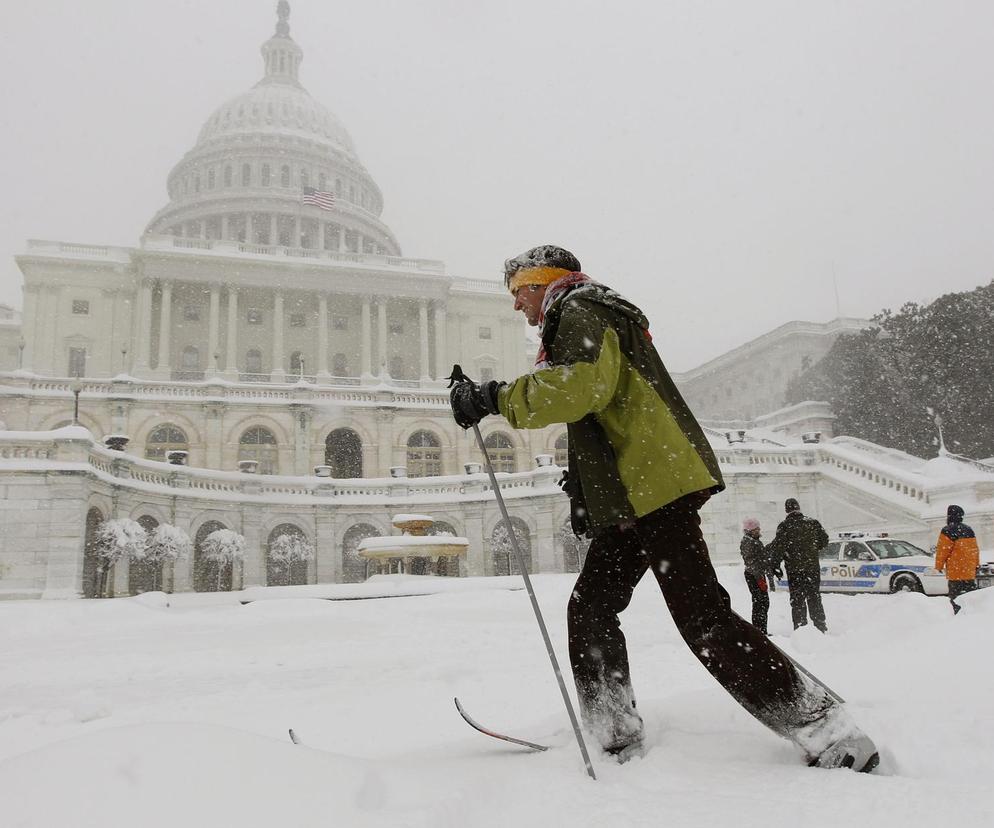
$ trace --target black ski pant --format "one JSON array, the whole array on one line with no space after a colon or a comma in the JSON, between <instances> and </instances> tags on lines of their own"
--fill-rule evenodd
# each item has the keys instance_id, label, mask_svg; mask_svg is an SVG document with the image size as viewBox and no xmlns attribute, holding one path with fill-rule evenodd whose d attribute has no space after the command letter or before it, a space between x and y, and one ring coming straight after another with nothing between
<instances>
[{"instance_id":1,"label":"black ski pant","mask_svg":"<svg viewBox=\"0 0 994 828\"><path fill-rule=\"evenodd\" d=\"M767 633L768 616L770 604L770 600L768 592L768 580L763 577L762 582L748 571L743 574L752 599L752 624L763 633Z\"/></svg>"},{"instance_id":2,"label":"black ski pant","mask_svg":"<svg viewBox=\"0 0 994 828\"><path fill-rule=\"evenodd\" d=\"M820 571L812 571L787 572L793 624L795 629L808 624L808 614L815 627L823 632L827 632L827 624L820 591Z\"/></svg>"},{"instance_id":3,"label":"black ski pant","mask_svg":"<svg viewBox=\"0 0 994 828\"><path fill-rule=\"evenodd\" d=\"M957 604L955 599L961 595L977 589L977 583L975 579L969 580L948 580L948 596L955 614L961 610L961 606Z\"/></svg>"},{"instance_id":4,"label":"black ski pant","mask_svg":"<svg viewBox=\"0 0 994 828\"><path fill-rule=\"evenodd\" d=\"M794 666L764 633L734 613L728 594L718 581L701 531L696 502L690 495L638 519L630 529L612 527L594 537L568 605L569 654L583 717L588 728L595 719L600 726L592 729L606 748L620 736L634 742L641 734L623 733L634 709L626 641L617 615L629 605L634 588L648 569L655 577L677 628L694 655L722 686L755 717L781 735L810 722L824 711L824 700L805 688ZM618 733L604 732L604 717L621 723Z\"/></svg>"}]
</instances>

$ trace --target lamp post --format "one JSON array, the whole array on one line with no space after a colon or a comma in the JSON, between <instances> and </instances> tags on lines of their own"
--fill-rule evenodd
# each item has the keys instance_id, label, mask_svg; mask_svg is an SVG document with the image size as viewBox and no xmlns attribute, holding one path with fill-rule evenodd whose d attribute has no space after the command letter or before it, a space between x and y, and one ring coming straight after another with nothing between
<instances>
[{"instance_id":1,"label":"lamp post","mask_svg":"<svg viewBox=\"0 0 994 828\"><path fill-rule=\"evenodd\" d=\"M299 381L302 382L304 381L305 367L305 359L301 355L299 363Z\"/></svg>"},{"instance_id":2,"label":"lamp post","mask_svg":"<svg viewBox=\"0 0 994 828\"><path fill-rule=\"evenodd\" d=\"M945 456L947 452L944 442L942 427L943 420L940 415L936 414L933 421L937 428L939 439L939 443L938 456Z\"/></svg>"},{"instance_id":3,"label":"lamp post","mask_svg":"<svg viewBox=\"0 0 994 828\"><path fill-rule=\"evenodd\" d=\"M83 383L79 377L73 379L71 386L71 390L74 396L73 425L78 427L79 423L79 397L83 387Z\"/></svg>"},{"instance_id":4,"label":"lamp post","mask_svg":"<svg viewBox=\"0 0 994 828\"><path fill-rule=\"evenodd\" d=\"M128 347L127 343L124 343L121 348L122 361L121 366L121 373L127 373L127 359Z\"/></svg>"},{"instance_id":5,"label":"lamp post","mask_svg":"<svg viewBox=\"0 0 994 828\"><path fill-rule=\"evenodd\" d=\"M22 338L17 342L18 352L18 370L23 369L23 353L26 346L26 341Z\"/></svg>"}]
</instances>

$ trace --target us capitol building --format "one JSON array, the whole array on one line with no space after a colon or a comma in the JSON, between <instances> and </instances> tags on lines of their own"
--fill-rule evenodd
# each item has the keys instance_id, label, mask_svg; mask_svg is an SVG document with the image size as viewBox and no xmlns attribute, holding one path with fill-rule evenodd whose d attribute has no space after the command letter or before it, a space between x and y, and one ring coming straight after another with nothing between
<instances>
[{"instance_id":1,"label":"us capitol building","mask_svg":"<svg viewBox=\"0 0 994 828\"><path fill-rule=\"evenodd\" d=\"M309 95L298 80L303 54L289 32L289 4L280 0L275 34L262 45L263 76L253 88L216 108L167 179L168 202L149 222L137 248L33 240L16 260L23 275L23 311L0 316L0 597L93 595L95 580L94 532L108 518L131 517L147 528L171 522L194 539L194 554L160 575L168 590L212 589L281 582L267 553L280 534L303 535L316 555L281 581L321 583L364 580L367 570L355 547L370 535L389 535L394 512L428 512L438 530L469 539L467 557L439 574L497 575L515 569L497 535L500 518L473 439L451 421L445 379L455 361L477 380L516 376L528 369L535 355L522 320L499 281L448 276L441 261L406 258L382 215L383 197L340 119ZM853 497L843 478L859 471L858 455L842 461L830 444L832 414L819 402L772 414L762 428L783 438L750 443L734 412L756 413L723 376L740 375L743 361L761 365L772 348L797 361L820 357L840 331L864 325L860 320L838 320L826 326L795 322L677 379L698 414L714 409L722 419L710 433L731 485L704 516L715 557L735 557L743 513L776 520L784 495L799 496L808 511L840 526L852 523ZM568 503L555 484L566 461L565 426L517 432L499 418L487 418L482 429L531 570L542 573L577 569L585 547L566 531ZM902 479L895 502L894 481L856 511L875 525L898 522L932 533L925 486ZM218 580L199 552L207 533L231 528L245 537L246 559ZM129 594L147 588L148 574L121 561L112 573L109 594ZM781 398L787 375L776 388L752 389L766 400ZM800 433L819 433L818 442L798 443Z\"/></svg>"}]
</instances>

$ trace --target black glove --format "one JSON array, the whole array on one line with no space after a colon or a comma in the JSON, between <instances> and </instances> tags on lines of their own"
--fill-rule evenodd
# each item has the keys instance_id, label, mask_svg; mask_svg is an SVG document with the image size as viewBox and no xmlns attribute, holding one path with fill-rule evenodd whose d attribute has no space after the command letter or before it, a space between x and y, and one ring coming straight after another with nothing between
<instances>
[{"instance_id":1,"label":"black glove","mask_svg":"<svg viewBox=\"0 0 994 828\"><path fill-rule=\"evenodd\" d=\"M772 570L773 574L779 579L783 579L784 575L782 570L780 567L776 567L776 568Z\"/></svg>"},{"instance_id":2,"label":"black glove","mask_svg":"<svg viewBox=\"0 0 994 828\"><path fill-rule=\"evenodd\" d=\"M450 393L450 403L456 423L464 429L468 429L477 424L486 416L499 413L497 401L499 389L506 384L493 380L489 381L480 385L468 380L454 384Z\"/></svg>"}]
</instances>

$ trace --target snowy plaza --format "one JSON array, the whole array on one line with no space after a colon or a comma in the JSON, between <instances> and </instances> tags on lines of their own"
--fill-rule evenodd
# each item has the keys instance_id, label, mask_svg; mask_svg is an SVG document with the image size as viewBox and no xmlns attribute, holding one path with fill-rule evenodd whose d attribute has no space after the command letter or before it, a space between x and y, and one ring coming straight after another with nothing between
<instances>
[{"instance_id":1,"label":"snowy plaza","mask_svg":"<svg viewBox=\"0 0 994 828\"><path fill-rule=\"evenodd\" d=\"M0 602L0 798L5 826L306 826L674 826L836 827L989 826L994 816L991 796L990 631L994 622L994 589L964 597L964 611L954 619L945 598L910 594L825 597L830 632L826 637L809 627L792 632L785 592L773 594L772 639L849 701L854 717L884 748L881 769L870 776L805 767L796 748L765 730L721 691L679 640L652 579L644 579L622 621L629 643L635 688L648 733L648 754L621 767L596 754L597 782L587 779L520 578L455 579L377 576L367 584L335 586L339 598L410 593L428 583L435 594L362 600L281 599L277 587L258 591L242 606L236 593L166 596L160 593L107 602ZM565 606L573 576L540 574L533 579L561 662L565 659ZM477 721L508 734L555 745L547 754L533 753L474 732L460 719L451 700L457 696ZM747 614L749 601L739 566L718 567L738 612ZM292 726L304 744L295 748L286 732Z\"/></svg>"}]
</instances>

